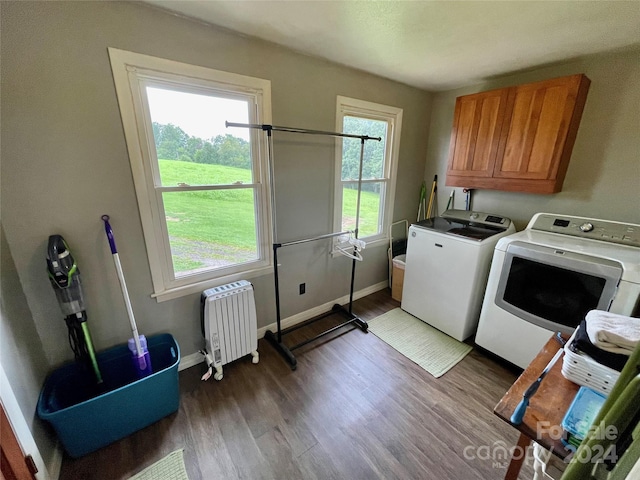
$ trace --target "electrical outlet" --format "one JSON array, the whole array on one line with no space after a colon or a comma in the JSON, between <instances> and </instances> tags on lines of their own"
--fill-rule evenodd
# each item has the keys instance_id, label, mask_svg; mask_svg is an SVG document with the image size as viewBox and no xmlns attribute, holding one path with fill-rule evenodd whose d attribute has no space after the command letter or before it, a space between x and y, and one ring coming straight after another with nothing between
<instances>
[{"instance_id":1,"label":"electrical outlet","mask_svg":"<svg viewBox=\"0 0 640 480\"><path fill-rule=\"evenodd\" d=\"M300 284L299 285L299 293L300 295L305 294L306 290L306 283L302 283Z\"/></svg>"}]
</instances>

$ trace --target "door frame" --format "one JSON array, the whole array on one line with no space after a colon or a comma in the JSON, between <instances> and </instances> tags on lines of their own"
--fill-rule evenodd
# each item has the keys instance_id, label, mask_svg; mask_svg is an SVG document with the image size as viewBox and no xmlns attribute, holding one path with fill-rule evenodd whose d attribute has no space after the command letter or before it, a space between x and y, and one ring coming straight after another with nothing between
<instances>
[{"instance_id":1,"label":"door frame","mask_svg":"<svg viewBox=\"0 0 640 480\"><path fill-rule=\"evenodd\" d=\"M26 477L22 476L15 476L19 480L25 479L48 480L52 480L57 478L61 465L62 456L58 453L55 454L52 463L56 463L55 474L54 478L50 475L31 432L28 424L21 410L17 399L11 386L1 363L0 364L0 407L6 415L6 418L11 428L9 429L16 442L19 449L17 454L11 453L14 459L26 456L21 452L25 452L30 455L38 471L34 476L27 471L30 476ZM2 452L6 451L4 443L5 437L4 428L5 426L3 421L2 427L3 431L2 436ZM9 460L12 458L7 455Z\"/></svg>"}]
</instances>

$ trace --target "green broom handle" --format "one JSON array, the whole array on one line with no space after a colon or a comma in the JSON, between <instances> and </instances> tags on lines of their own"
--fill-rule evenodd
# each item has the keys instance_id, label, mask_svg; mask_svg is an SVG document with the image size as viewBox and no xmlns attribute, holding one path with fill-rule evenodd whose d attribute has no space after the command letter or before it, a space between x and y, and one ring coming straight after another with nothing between
<instances>
[{"instance_id":1,"label":"green broom handle","mask_svg":"<svg viewBox=\"0 0 640 480\"><path fill-rule=\"evenodd\" d=\"M86 321L81 323L86 345L94 372L96 376L98 384L103 382L103 380L98 365L89 330Z\"/></svg>"}]
</instances>

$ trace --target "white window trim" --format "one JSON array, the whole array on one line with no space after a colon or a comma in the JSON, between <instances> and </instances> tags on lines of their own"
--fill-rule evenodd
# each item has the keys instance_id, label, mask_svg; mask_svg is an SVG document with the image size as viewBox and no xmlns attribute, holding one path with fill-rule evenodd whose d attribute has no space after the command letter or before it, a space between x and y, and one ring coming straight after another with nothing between
<instances>
[{"instance_id":1,"label":"white window trim","mask_svg":"<svg viewBox=\"0 0 640 480\"><path fill-rule=\"evenodd\" d=\"M141 100L141 86L150 79L168 83L175 82L180 85L182 81L196 89L211 90L211 84L218 84L225 92L225 85L236 91L255 96L258 106L257 123L271 124L271 81L211 69L117 49L108 48L127 145L147 251L154 292L150 295L160 302L199 292L207 288L238 280L267 274L273 271L271 211L266 153L267 147L264 135L251 134L251 148L258 152L259 165L254 165L254 183L246 186L256 187L256 199L260 206L256 211L258 248L260 259L250 267L239 265L229 269L224 274L212 276L212 272L175 279L173 275L166 226L160 218L164 218L163 203L154 182L159 173L148 155L155 154L155 145L148 121L149 115L147 103ZM136 104L140 112L144 111L142 117L136 114Z\"/></svg>"},{"instance_id":2,"label":"white window trim","mask_svg":"<svg viewBox=\"0 0 640 480\"><path fill-rule=\"evenodd\" d=\"M364 237L367 246L375 246L389 243L388 230L393 214L401 133L403 110L399 108L351 98L343 96L337 96L336 107L336 132L343 132L343 116L349 115L377 120L388 121L390 126L387 137L385 156L391 161L385 162L384 176L387 180L385 189L384 206L382 213L382 231L375 235ZM335 172L334 217L334 231L341 231L342 225L342 180L341 176L342 156L342 141L336 142L335 159L336 163Z\"/></svg>"}]
</instances>

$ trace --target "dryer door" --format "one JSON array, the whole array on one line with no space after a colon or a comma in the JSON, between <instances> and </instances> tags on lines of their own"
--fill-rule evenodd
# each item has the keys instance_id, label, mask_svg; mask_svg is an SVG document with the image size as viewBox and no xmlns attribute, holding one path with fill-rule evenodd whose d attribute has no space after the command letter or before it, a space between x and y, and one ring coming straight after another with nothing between
<instances>
[{"instance_id":1,"label":"dryer door","mask_svg":"<svg viewBox=\"0 0 640 480\"><path fill-rule=\"evenodd\" d=\"M515 241L508 245L494 303L502 308L524 320L549 330L570 333L576 328L590 310L596 309L608 311L622 275L622 264L605 259L552 248Z\"/></svg>"}]
</instances>

